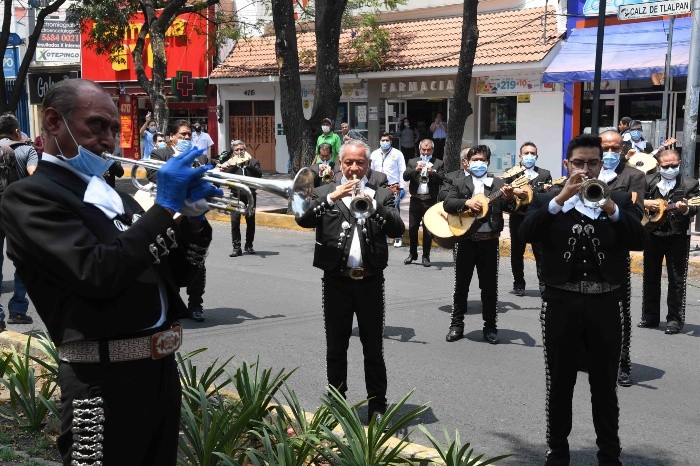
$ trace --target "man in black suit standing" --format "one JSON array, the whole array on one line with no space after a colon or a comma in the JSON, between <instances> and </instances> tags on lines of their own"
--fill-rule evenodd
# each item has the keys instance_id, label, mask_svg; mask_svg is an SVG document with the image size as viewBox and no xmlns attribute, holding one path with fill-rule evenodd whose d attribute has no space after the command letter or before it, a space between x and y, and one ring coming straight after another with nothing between
<instances>
[{"instance_id":1,"label":"man in black suit standing","mask_svg":"<svg viewBox=\"0 0 700 466\"><path fill-rule=\"evenodd\" d=\"M411 195L409 209L409 231L410 249L409 256L404 260L404 264L409 264L417 260L418 230L425 212L436 203L438 193L444 178L444 168L443 161L438 159L433 156L434 141L425 138L419 145L420 156L409 160L403 175L404 181L409 181L409 191ZM432 236L424 224L423 232L422 266L431 267L430 256Z\"/></svg>"},{"instance_id":2,"label":"man in black suit standing","mask_svg":"<svg viewBox=\"0 0 700 466\"><path fill-rule=\"evenodd\" d=\"M511 246L511 266L513 277L513 293L517 296L524 296L525 289L524 268L523 258L526 244L519 235L518 230L524 218L526 206L513 212L509 216L509 227ZM536 144L528 141L520 145L519 164L525 169L524 174L530 180L530 187L534 193L540 193L545 191L545 186L552 182L550 171L536 166L538 156ZM539 276L539 260L542 246L534 242L532 249L535 259ZM514 188L515 196L523 195L524 191L519 188Z\"/></svg>"},{"instance_id":3,"label":"man in black suit standing","mask_svg":"<svg viewBox=\"0 0 700 466\"><path fill-rule=\"evenodd\" d=\"M597 178L607 183L612 191L626 192L630 193L635 204L642 212L645 184L645 177L643 172L635 168L626 165L625 160L622 154L623 148L623 139L620 133L610 130L600 134L603 152L603 166ZM624 302L622 347L618 380L618 385L627 387L632 385L630 352L631 340L631 313L630 309L631 289L630 259L628 255L626 290L626 298Z\"/></svg>"},{"instance_id":4,"label":"man in black suit standing","mask_svg":"<svg viewBox=\"0 0 700 466\"><path fill-rule=\"evenodd\" d=\"M519 230L525 241L542 243L542 279L544 286L540 319L545 350L547 438L548 447L546 465L568 465L570 460L568 438L572 425L572 398L577 373L580 342L583 341L587 355L594 425L597 437L599 464L620 465L619 416L616 387L621 347L623 303L625 299L629 250L642 250L647 240L647 234L641 224L641 213L632 201L630 193L614 191L601 204L589 204L580 194L584 180L597 177L602 165L601 139L597 136L583 135L571 139L563 166L570 175L566 183L558 193L537 194Z\"/></svg>"},{"instance_id":5,"label":"man in black suit standing","mask_svg":"<svg viewBox=\"0 0 700 466\"><path fill-rule=\"evenodd\" d=\"M224 172L239 175L258 178L262 178L262 172L259 160L251 156L246 150L246 143L240 140L233 140L231 143L231 157L221 160L221 164L216 167ZM231 224L232 250L230 257L237 257L242 256L240 222L241 224L241 214L237 213L231 213ZM255 208L251 213L245 214L246 222L246 238L244 246L245 252L249 254L256 254L253 246L255 231ZM257 200L256 189L251 189L254 204ZM241 195L241 200L247 205L249 201L246 195Z\"/></svg>"},{"instance_id":6,"label":"man in black suit standing","mask_svg":"<svg viewBox=\"0 0 700 466\"><path fill-rule=\"evenodd\" d=\"M469 175L469 161L467 157L468 149L467 147L460 152L460 169L445 173L442 186L441 187L437 197L437 202L441 202L444 201L452 185L457 180Z\"/></svg>"},{"instance_id":7,"label":"man in black suit standing","mask_svg":"<svg viewBox=\"0 0 700 466\"><path fill-rule=\"evenodd\" d=\"M491 344L498 344L497 327L499 237L504 225L503 208L512 209L514 205L512 187L505 185L503 180L487 174L491 152L487 145L479 145L462 151L461 157L468 161L469 173L462 177L455 178L444 201L444 210L449 214L458 214L468 211L478 214L487 208L479 199L473 198L478 193L494 199L489 204L488 214L482 219L476 219L470 229L461 237L456 246L455 258L455 282L453 306L449 330L445 341L453 342L463 338L464 316L467 310L469 285L476 267L481 291L482 315L484 320L483 335L485 341Z\"/></svg>"},{"instance_id":8,"label":"man in black suit standing","mask_svg":"<svg viewBox=\"0 0 700 466\"><path fill-rule=\"evenodd\" d=\"M690 223L699 208L689 206L687 200L700 196L699 181L680 174L681 158L675 150L662 150L659 155L659 172L646 176L646 183L644 207L654 214L663 206L667 209L668 216L665 222L650 232L650 241L644 252L644 265L642 318L637 327L648 328L658 327L660 320L660 309L662 264L665 257L668 276L667 317L666 334L678 334L684 326L686 287L690 241Z\"/></svg>"},{"instance_id":9,"label":"man in black suit standing","mask_svg":"<svg viewBox=\"0 0 700 466\"><path fill-rule=\"evenodd\" d=\"M167 162L170 158L175 157L187 152L193 147L191 139L192 132L189 122L185 120L178 120L171 124L170 131L170 136L171 144L166 147L152 150L150 158L156 160ZM198 269L198 273L194 274L187 286L189 317L193 320L199 322L204 321L203 306L203 295L205 291L206 275L206 269L202 261L202 267ZM195 159L195 165L206 165L209 161L205 152ZM147 176L150 182L156 183L157 179L157 170L147 170Z\"/></svg>"},{"instance_id":10,"label":"man in black suit standing","mask_svg":"<svg viewBox=\"0 0 700 466\"><path fill-rule=\"evenodd\" d=\"M322 300L326 334L327 374L329 384L345 395L347 388L347 351L352 330L353 315L356 315L364 354L365 383L369 400L368 409L369 420L374 414L381 415L386 411L387 374L383 355L384 295L384 271L388 260L387 237L402 237L405 227L395 207L394 194L389 190L369 183L366 176L370 161L370 147L361 141L351 140L342 145L339 156L343 177L340 185L334 182L315 188L308 211L296 221L302 227L316 229L316 243L313 265L324 270L322 293ZM353 195L356 188L367 197L362 199L368 206L366 215L351 212Z\"/></svg>"}]
</instances>

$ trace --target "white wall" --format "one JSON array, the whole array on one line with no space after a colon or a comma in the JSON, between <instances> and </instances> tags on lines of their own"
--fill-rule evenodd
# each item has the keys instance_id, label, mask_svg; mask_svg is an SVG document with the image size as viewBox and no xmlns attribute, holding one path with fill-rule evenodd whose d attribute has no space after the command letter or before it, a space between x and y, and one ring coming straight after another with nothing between
<instances>
[{"instance_id":1,"label":"white wall","mask_svg":"<svg viewBox=\"0 0 700 466\"><path fill-rule=\"evenodd\" d=\"M538 146L538 165L551 171L554 178L561 176L562 164L563 122L563 105L564 93L559 91L547 93L532 93L530 103L519 103L517 107L516 132L516 152L521 144L527 141L532 141Z\"/></svg>"}]
</instances>

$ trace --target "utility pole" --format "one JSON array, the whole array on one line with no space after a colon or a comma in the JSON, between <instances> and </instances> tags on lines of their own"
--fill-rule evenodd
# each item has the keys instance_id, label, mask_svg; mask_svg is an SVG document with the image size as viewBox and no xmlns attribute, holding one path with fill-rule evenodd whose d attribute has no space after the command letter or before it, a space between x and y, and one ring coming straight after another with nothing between
<instances>
[{"instance_id":1,"label":"utility pole","mask_svg":"<svg viewBox=\"0 0 700 466\"><path fill-rule=\"evenodd\" d=\"M695 166L696 138L698 123L698 114L700 99L700 0L694 0L694 4L692 17L693 23L691 34L688 71L686 93L684 116L684 127L682 153L682 173L687 176L695 178L694 168Z\"/></svg>"},{"instance_id":2,"label":"utility pole","mask_svg":"<svg viewBox=\"0 0 700 466\"><path fill-rule=\"evenodd\" d=\"M595 58L595 63L592 102L592 109L591 114L592 118L591 125L591 134L596 135L599 133L600 94L601 79L602 73L602 61L604 38L605 17L607 1L603 0L599 0L599 4L597 30L597 36Z\"/></svg>"}]
</instances>

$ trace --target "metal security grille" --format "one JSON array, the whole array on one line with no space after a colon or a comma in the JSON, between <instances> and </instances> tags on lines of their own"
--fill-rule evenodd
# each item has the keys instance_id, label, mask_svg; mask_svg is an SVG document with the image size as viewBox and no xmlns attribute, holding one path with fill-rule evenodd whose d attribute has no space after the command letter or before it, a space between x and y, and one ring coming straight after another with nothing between
<instances>
[{"instance_id":1,"label":"metal security grille","mask_svg":"<svg viewBox=\"0 0 700 466\"><path fill-rule=\"evenodd\" d=\"M266 171L273 171L275 167L275 130L274 101L238 101L230 103L229 132L231 140L240 139L247 144L248 152L261 162L261 168Z\"/></svg>"}]
</instances>

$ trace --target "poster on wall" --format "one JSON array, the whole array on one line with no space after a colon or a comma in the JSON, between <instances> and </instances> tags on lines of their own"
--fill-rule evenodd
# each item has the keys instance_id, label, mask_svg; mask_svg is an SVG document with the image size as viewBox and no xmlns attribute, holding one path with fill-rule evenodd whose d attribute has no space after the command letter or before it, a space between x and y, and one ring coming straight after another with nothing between
<instances>
[{"instance_id":1,"label":"poster on wall","mask_svg":"<svg viewBox=\"0 0 700 466\"><path fill-rule=\"evenodd\" d=\"M137 126L138 110L137 96L123 94L119 96L120 137L120 146L125 157L137 158L140 153L140 144Z\"/></svg>"},{"instance_id":2,"label":"poster on wall","mask_svg":"<svg viewBox=\"0 0 700 466\"><path fill-rule=\"evenodd\" d=\"M480 77L477 81L477 94L486 94L490 95L499 94L517 94L539 92L552 92L556 90L556 83L542 83L540 77L536 76L494 76L492 77Z\"/></svg>"},{"instance_id":3,"label":"poster on wall","mask_svg":"<svg viewBox=\"0 0 700 466\"><path fill-rule=\"evenodd\" d=\"M65 10L60 10L46 17L45 21L36 45L35 61L39 63L55 62L72 63L79 63L81 60L81 38L78 25L67 22Z\"/></svg>"}]
</instances>

